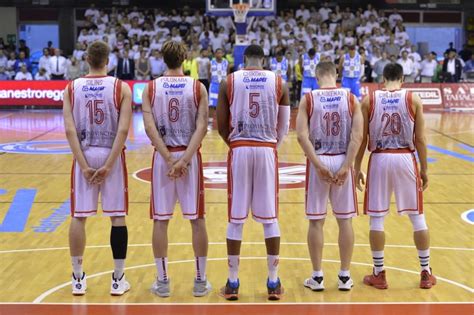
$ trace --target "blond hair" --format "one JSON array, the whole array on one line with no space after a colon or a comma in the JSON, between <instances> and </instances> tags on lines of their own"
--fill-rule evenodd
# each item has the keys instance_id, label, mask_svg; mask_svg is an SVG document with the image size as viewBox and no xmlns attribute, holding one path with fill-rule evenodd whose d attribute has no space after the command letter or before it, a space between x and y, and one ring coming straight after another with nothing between
<instances>
[{"instance_id":1,"label":"blond hair","mask_svg":"<svg viewBox=\"0 0 474 315\"><path fill-rule=\"evenodd\" d=\"M110 53L110 49L108 45L108 44L103 41L99 40L100 41L96 41L89 45L87 52L88 63L89 63L91 68L98 69L99 69L105 66L107 62L108 57Z\"/></svg>"},{"instance_id":2,"label":"blond hair","mask_svg":"<svg viewBox=\"0 0 474 315\"><path fill-rule=\"evenodd\" d=\"M163 56L164 61L169 69L175 69L179 68L187 57L187 49L185 45L179 42L173 41L168 41L164 43L161 51Z\"/></svg>"}]
</instances>

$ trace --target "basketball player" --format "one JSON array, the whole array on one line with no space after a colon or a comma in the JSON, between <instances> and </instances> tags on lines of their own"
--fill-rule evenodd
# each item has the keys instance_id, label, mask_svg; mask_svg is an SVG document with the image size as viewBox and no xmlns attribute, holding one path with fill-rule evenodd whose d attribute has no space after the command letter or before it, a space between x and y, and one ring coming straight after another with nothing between
<instances>
[{"instance_id":1,"label":"basketball player","mask_svg":"<svg viewBox=\"0 0 474 315\"><path fill-rule=\"evenodd\" d=\"M365 62L365 57L360 55L356 50L356 46L352 44L349 48L349 52L345 54L340 58L339 63L339 75L342 76L341 86L348 89L359 99L360 97L360 78L363 71L363 66Z\"/></svg>"},{"instance_id":2,"label":"basketball player","mask_svg":"<svg viewBox=\"0 0 474 315\"><path fill-rule=\"evenodd\" d=\"M278 75L280 75L285 82L288 82L288 78L290 77L290 67L288 61L284 56L283 52L281 50L277 52L275 57L271 59L270 67L271 71Z\"/></svg>"},{"instance_id":3,"label":"basketball player","mask_svg":"<svg viewBox=\"0 0 474 315\"><path fill-rule=\"evenodd\" d=\"M268 276L267 287L269 300L278 300L283 291L278 274L280 235L278 220L278 170L277 145L282 141L288 130L290 113L288 88L281 78L270 71L263 70L264 51L259 45L251 45L246 48L244 55L246 68L229 75L221 82L217 112L217 116L219 133L230 148L228 159L228 211L227 246L229 269L229 276L226 285L220 292L227 300L237 300L239 287L238 271L243 225L248 216L251 207L254 220L263 224L265 240L267 250Z\"/></svg>"},{"instance_id":4,"label":"basketball player","mask_svg":"<svg viewBox=\"0 0 474 315\"><path fill-rule=\"evenodd\" d=\"M208 105L206 88L202 83L184 75L182 69L182 64L186 57L187 49L183 44L172 41L163 44L162 52L164 60L169 70L161 77L149 83L143 94L143 107L145 130L155 149L152 165L152 183L150 215L154 222L152 241L157 273L157 278L151 289L157 295L163 297L170 296L170 282L168 272L168 224L173 215L173 211L179 199L183 217L191 221L193 247L195 256L196 271L193 290L193 296L204 296L212 289L206 278L206 269L208 245L208 240L204 216L204 195L202 159L199 150L202 141L207 131Z\"/></svg>"},{"instance_id":5,"label":"basketball player","mask_svg":"<svg viewBox=\"0 0 474 315\"><path fill-rule=\"evenodd\" d=\"M110 236L110 240L115 266L112 276L111 295L122 295L131 288L125 278L124 269L128 239L128 234L125 219L128 209L127 171L125 161L124 144L126 140L132 113L130 88L127 84L113 77L107 76L107 70L109 47L105 42L97 41L88 46L87 61L90 67L89 74L69 83L64 94L63 111L66 135L74 157L71 178L71 221L69 233L70 251L73 269L72 280L72 294L77 295L84 295L87 289L86 278L82 265L86 239L85 230L86 219L97 214L98 198L100 192L103 215L110 217L112 225Z\"/></svg>"},{"instance_id":6,"label":"basketball player","mask_svg":"<svg viewBox=\"0 0 474 315\"><path fill-rule=\"evenodd\" d=\"M364 213L370 215L370 241L374 265L373 273L364 278L364 283L379 289L388 289L384 267L384 247L385 243L384 222L385 215L388 214L392 192L394 192L399 215L408 215L413 226L414 234L414 241L417 249L421 267L421 275L420 288L428 289L436 284L436 278L432 273L429 265L430 255L428 229L423 212L423 206L422 193L428 187L427 164L427 151L424 130L423 106L420 98L415 94L401 88L403 79L403 69L399 64L391 63L385 66L383 73L385 89L376 91L362 101L362 111L364 118L364 129L362 146L357 156L355 166L359 190L360 183L364 183L364 176L360 171L362 161L367 143L371 155L369 161L367 180L365 192ZM418 168L414 151L417 151L420 163L420 171Z\"/></svg>"},{"instance_id":7,"label":"basketball player","mask_svg":"<svg viewBox=\"0 0 474 315\"><path fill-rule=\"evenodd\" d=\"M225 54L223 49L219 48L214 53L215 57L211 61L209 65L210 80L209 95L209 108L210 106L209 115L209 130L212 129L213 120L214 116L214 112L217 105L219 89L220 82L230 73L230 65L227 59L223 58Z\"/></svg>"},{"instance_id":8,"label":"basketball player","mask_svg":"<svg viewBox=\"0 0 474 315\"><path fill-rule=\"evenodd\" d=\"M336 87L337 72L335 64L331 62L320 62L316 69L316 75L320 88L309 93L300 102L297 120L297 129L298 141L308 159L306 177L306 216L309 220L308 245L313 267L313 276L305 280L304 286L316 291L324 291L324 281L321 263L324 240L323 233L323 227L327 211L327 204L329 198L339 227L339 246L341 265L338 277L338 290L349 291L354 284L349 271L354 242L354 233L352 227L352 218L358 215L358 211L354 176L352 167L362 139L363 120L359 104L354 95L345 89Z\"/></svg>"},{"instance_id":9,"label":"basketball player","mask_svg":"<svg viewBox=\"0 0 474 315\"><path fill-rule=\"evenodd\" d=\"M318 83L316 77L316 67L320 60L320 54L316 52L315 48L312 48L300 58L299 63L301 66L302 64L303 76L301 91L301 100L305 94L309 93L313 90L318 89Z\"/></svg>"}]
</instances>

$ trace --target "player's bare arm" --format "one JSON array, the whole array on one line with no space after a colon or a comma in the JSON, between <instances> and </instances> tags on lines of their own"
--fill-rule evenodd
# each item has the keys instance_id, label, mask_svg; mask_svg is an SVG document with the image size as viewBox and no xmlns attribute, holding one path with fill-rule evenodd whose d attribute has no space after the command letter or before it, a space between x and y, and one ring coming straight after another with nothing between
<instances>
[{"instance_id":1,"label":"player's bare arm","mask_svg":"<svg viewBox=\"0 0 474 315\"><path fill-rule=\"evenodd\" d=\"M412 100L413 111L415 112L415 145L418 155L420 163L420 174L422 181L424 191L428 186L428 177L427 173L428 169L427 160L427 149L426 138L424 132L424 126L423 107L422 102L419 96L413 93Z\"/></svg>"},{"instance_id":2,"label":"player's bare arm","mask_svg":"<svg viewBox=\"0 0 474 315\"><path fill-rule=\"evenodd\" d=\"M290 104L289 91L288 87L286 83L282 83L282 93L281 98L279 101L278 121L277 130L277 145L279 146L282 142L284 138L288 133L289 128L290 112L291 114Z\"/></svg>"},{"instance_id":3,"label":"player's bare arm","mask_svg":"<svg viewBox=\"0 0 474 315\"><path fill-rule=\"evenodd\" d=\"M196 120L196 129L184 153L180 159L172 166L168 175L172 177L177 178L186 174L187 168L190 162L192 157L201 145L202 141L207 133L207 127L209 112L208 101L208 97L206 89L204 85L200 82L200 100Z\"/></svg>"},{"instance_id":4,"label":"player's bare arm","mask_svg":"<svg viewBox=\"0 0 474 315\"><path fill-rule=\"evenodd\" d=\"M118 127L117 134L115 138L109 155L104 165L97 170L94 174L91 180L94 183L99 184L104 181L107 176L112 168L118 157L121 153L124 147L128 134L132 113L132 97L131 90L128 84L124 82L121 82L122 87L121 90L121 94L120 115Z\"/></svg>"},{"instance_id":5,"label":"player's bare arm","mask_svg":"<svg viewBox=\"0 0 474 315\"><path fill-rule=\"evenodd\" d=\"M369 119L369 112L370 100L368 95L363 100L361 104L361 112L363 120L362 137L362 141L358 152L355 161L355 166L356 182L357 188L361 191L363 190L362 185L365 185L365 174L361 170L361 165L367 146L368 136L367 138L368 133Z\"/></svg>"},{"instance_id":6,"label":"player's bare arm","mask_svg":"<svg viewBox=\"0 0 474 315\"><path fill-rule=\"evenodd\" d=\"M320 160L316 154L314 149L309 138L309 128L308 124L309 118L307 111L307 104L305 96L300 102L297 117L296 123L297 139L306 156L312 164L313 164L323 180L330 182L333 180L333 175L329 169L323 165Z\"/></svg>"},{"instance_id":7,"label":"player's bare arm","mask_svg":"<svg viewBox=\"0 0 474 315\"><path fill-rule=\"evenodd\" d=\"M174 164L175 160L173 158L161 136L156 127L151 107L150 97L147 88L143 90L142 101L142 108L145 130L146 133L155 148L167 163L170 168Z\"/></svg>"},{"instance_id":8,"label":"player's bare arm","mask_svg":"<svg viewBox=\"0 0 474 315\"><path fill-rule=\"evenodd\" d=\"M230 133L230 123L229 125L230 114L229 103L227 93L227 83L225 79L223 79L220 84L219 92L218 97L218 102L216 111L217 119L218 130L219 134L226 144L229 145L228 137Z\"/></svg>"},{"instance_id":9,"label":"player's bare arm","mask_svg":"<svg viewBox=\"0 0 474 315\"><path fill-rule=\"evenodd\" d=\"M352 101L354 104L352 118L351 135L351 139L347 149L345 161L341 167L335 175L335 183L339 185L343 185L352 166L353 166L355 158L360 148L362 142L363 134L363 123L364 121L361 110L360 105L355 96L351 94Z\"/></svg>"},{"instance_id":10,"label":"player's bare arm","mask_svg":"<svg viewBox=\"0 0 474 315\"><path fill-rule=\"evenodd\" d=\"M340 60L339 58L338 71L338 78L342 78L343 66L344 60L344 56L341 56Z\"/></svg>"},{"instance_id":11,"label":"player's bare arm","mask_svg":"<svg viewBox=\"0 0 474 315\"><path fill-rule=\"evenodd\" d=\"M67 86L64 92L63 111L64 123L66 135L67 139L72 151L73 155L75 159L78 163L85 178L90 183L93 176L96 170L90 167L89 166L81 148L77 134L71 106L70 101L70 97Z\"/></svg>"}]
</instances>

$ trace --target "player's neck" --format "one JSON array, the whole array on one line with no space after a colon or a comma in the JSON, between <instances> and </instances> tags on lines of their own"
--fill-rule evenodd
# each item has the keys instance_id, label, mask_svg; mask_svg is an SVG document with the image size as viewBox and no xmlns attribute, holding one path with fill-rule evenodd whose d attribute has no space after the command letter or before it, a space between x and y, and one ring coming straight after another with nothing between
<instances>
[{"instance_id":1,"label":"player's neck","mask_svg":"<svg viewBox=\"0 0 474 315\"><path fill-rule=\"evenodd\" d=\"M336 88L336 81L332 79L329 79L321 78L318 80L319 86L321 89Z\"/></svg>"},{"instance_id":2,"label":"player's neck","mask_svg":"<svg viewBox=\"0 0 474 315\"><path fill-rule=\"evenodd\" d=\"M384 85L385 89L391 91L395 90L399 90L400 89L402 84L399 82L386 82Z\"/></svg>"},{"instance_id":3,"label":"player's neck","mask_svg":"<svg viewBox=\"0 0 474 315\"><path fill-rule=\"evenodd\" d=\"M99 76L107 76L107 72L105 67L104 69L90 69L88 74L86 76L90 77Z\"/></svg>"},{"instance_id":4,"label":"player's neck","mask_svg":"<svg viewBox=\"0 0 474 315\"><path fill-rule=\"evenodd\" d=\"M168 69L165 73L164 75L167 76L184 76L184 74L182 68L180 67L181 68L173 69Z\"/></svg>"}]
</instances>

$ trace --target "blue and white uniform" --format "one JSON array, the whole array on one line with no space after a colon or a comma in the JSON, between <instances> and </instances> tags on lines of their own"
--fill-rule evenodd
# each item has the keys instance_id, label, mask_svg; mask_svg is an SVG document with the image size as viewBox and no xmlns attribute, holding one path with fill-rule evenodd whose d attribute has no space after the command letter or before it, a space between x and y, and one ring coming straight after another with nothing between
<instances>
[{"instance_id":1,"label":"blue and white uniform","mask_svg":"<svg viewBox=\"0 0 474 315\"><path fill-rule=\"evenodd\" d=\"M279 61L275 58L272 58L271 61L271 71L278 75L280 75L284 81L288 81L288 75L287 77L288 67L288 60L285 58L282 59L281 62L277 62Z\"/></svg>"},{"instance_id":2,"label":"blue and white uniform","mask_svg":"<svg viewBox=\"0 0 474 315\"><path fill-rule=\"evenodd\" d=\"M320 60L320 54L316 53L312 59L308 54L303 54L303 65L302 69L303 73L303 78L301 92L301 97L310 92L314 90L319 88L316 77L316 67Z\"/></svg>"},{"instance_id":3,"label":"blue and white uniform","mask_svg":"<svg viewBox=\"0 0 474 315\"><path fill-rule=\"evenodd\" d=\"M214 58L211 62L211 79L209 91L209 106L216 107L218 98L219 88L220 83L227 75L227 71L229 63L226 59L222 59L220 63Z\"/></svg>"},{"instance_id":4,"label":"blue and white uniform","mask_svg":"<svg viewBox=\"0 0 474 315\"><path fill-rule=\"evenodd\" d=\"M362 70L361 59L360 54L356 52L355 57L351 58L348 52L344 56L343 69L341 86L348 89L360 99L360 78Z\"/></svg>"}]
</instances>

